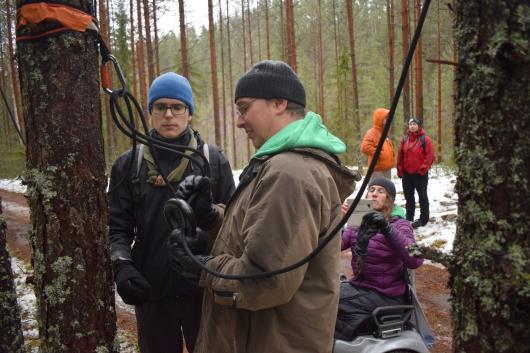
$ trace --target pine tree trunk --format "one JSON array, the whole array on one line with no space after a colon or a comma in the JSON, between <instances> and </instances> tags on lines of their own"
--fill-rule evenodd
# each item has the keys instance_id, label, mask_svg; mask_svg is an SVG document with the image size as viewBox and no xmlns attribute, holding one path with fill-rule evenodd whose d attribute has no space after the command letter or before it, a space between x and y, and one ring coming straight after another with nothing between
<instances>
[{"instance_id":1,"label":"pine tree trunk","mask_svg":"<svg viewBox=\"0 0 530 353\"><path fill-rule=\"evenodd\" d=\"M265 21L266 39L266 43L267 59L270 59L271 57L270 44L270 40L269 21L269 5L268 0L264 0L265 2Z\"/></svg>"},{"instance_id":2,"label":"pine tree trunk","mask_svg":"<svg viewBox=\"0 0 530 353\"><path fill-rule=\"evenodd\" d=\"M97 43L95 33L88 31L83 33L70 31L58 35L19 43L19 68L28 141L26 153L27 163L24 180L28 187L26 195L30 209L32 226L30 237L33 253L32 259L39 320L41 352L66 353L87 352L115 352L116 319L114 304L113 280L108 249L106 183L102 133ZM88 13L92 12L91 1L71 0L66 2Z\"/></svg>"},{"instance_id":3,"label":"pine tree trunk","mask_svg":"<svg viewBox=\"0 0 530 353\"><path fill-rule=\"evenodd\" d=\"M246 15L248 32L249 48L250 65L251 67L254 63L253 48L252 39L251 20L251 16L250 9L249 0L247 0L247 17Z\"/></svg>"},{"instance_id":4,"label":"pine tree trunk","mask_svg":"<svg viewBox=\"0 0 530 353\"><path fill-rule=\"evenodd\" d=\"M401 15L402 37L402 63L404 64L406 59L409 48L409 38L410 34L409 25L409 19L408 0L401 0ZM410 84L408 76L404 83L403 90L403 97L404 127L407 126L409 120L411 116L410 109Z\"/></svg>"},{"instance_id":5,"label":"pine tree trunk","mask_svg":"<svg viewBox=\"0 0 530 353\"><path fill-rule=\"evenodd\" d=\"M179 0L179 16L180 36L180 40L181 48L180 52L181 56L181 65L182 75L189 80L190 78L190 68L188 58L188 48L186 27L184 2L183 0Z\"/></svg>"},{"instance_id":6,"label":"pine tree trunk","mask_svg":"<svg viewBox=\"0 0 530 353\"><path fill-rule=\"evenodd\" d=\"M6 230L7 227L2 212L2 200L0 196L0 333L0 352L21 353L25 353L23 332L22 332L20 312L17 300L16 290L11 263L11 257L7 249Z\"/></svg>"},{"instance_id":7,"label":"pine tree trunk","mask_svg":"<svg viewBox=\"0 0 530 353\"><path fill-rule=\"evenodd\" d=\"M213 17L213 0L208 0L208 7L209 29L210 53L211 79L212 83L213 114L215 131L214 130L215 138L215 144L218 146L222 146L221 133L221 129L219 109L219 96L218 89L217 66L216 52L215 39L215 31Z\"/></svg>"},{"instance_id":8,"label":"pine tree trunk","mask_svg":"<svg viewBox=\"0 0 530 353\"><path fill-rule=\"evenodd\" d=\"M292 69L296 72L297 70L296 44L295 39L295 26L294 17L293 0L285 0L286 16L287 33L288 49L288 54L289 60L288 62Z\"/></svg>"},{"instance_id":9,"label":"pine tree trunk","mask_svg":"<svg viewBox=\"0 0 530 353\"><path fill-rule=\"evenodd\" d=\"M528 327L528 314L530 310L530 286L528 277L530 265L530 239L528 228L530 221L530 128L530 114L527 108L530 104L530 54L528 47L530 24L528 16L530 9L527 0L499 0L460 1L456 5L455 32L459 55L456 78L457 84L456 158L458 166L457 192L459 212L453 250L455 258L449 269L452 301L454 334L453 344L455 352L486 353L529 352Z\"/></svg>"},{"instance_id":10,"label":"pine tree trunk","mask_svg":"<svg viewBox=\"0 0 530 353\"><path fill-rule=\"evenodd\" d=\"M336 0L332 0L333 17L334 39L335 60L336 78L337 94L336 98L337 102L339 122L344 117L343 109L343 101L340 94L341 90L340 77L339 57L338 40L338 33L336 4Z\"/></svg>"},{"instance_id":11,"label":"pine tree trunk","mask_svg":"<svg viewBox=\"0 0 530 353\"><path fill-rule=\"evenodd\" d=\"M437 147L437 161L439 164L442 160L442 72L440 60L441 60L441 33L440 4L440 0L437 0L436 15L436 56L438 61L437 68L437 128L438 132Z\"/></svg>"},{"instance_id":12,"label":"pine tree trunk","mask_svg":"<svg viewBox=\"0 0 530 353\"><path fill-rule=\"evenodd\" d=\"M281 49L280 53L282 61L286 62L288 61L287 52L288 51L287 47L286 32L287 32L286 27L284 15L284 9L283 0L279 0L278 2L280 17L280 37Z\"/></svg>"},{"instance_id":13,"label":"pine tree trunk","mask_svg":"<svg viewBox=\"0 0 530 353\"><path fill-rule=\"evenodd\" d=\"M244 0L241 0L241 17L242 31L243 51L243 61L244 65L243 67L245 72L246 72L248 68L247 59L246 36L245 9Z\"/></svg>"},{"instance_id":14,"label":"pine tree trunk","mask_svg":"<svg viewBox=\"0 0 530 353\"><path fill-rule=\"evenodd\" d=\"M354 24L353 15L353 7L352 0L346 0L346 4L348 23L348 29L350 49L351 68L352 78L352 89L353 107L354 115L355 133L356 139L360 144L361 136L359 105L357 75L356 63L355 44Z\"/></svg>"},{"instance_id":15,"label":"pine tree trunk","mask_svg":"<svg viewBox=\"0 0 530 353\"><path fill-rule=\"evenodd\" d=\"M137 0L137 17L138 39L137 51L138 67L138 80L140 91L141 99L141 103L144 114L147 114L147 92L146 77L144 49L144 41L142 19L142 10L141 0Z\"/></svg>"},{"instance_id":16,"label":"pine tree trunk","mask_svg":"<svg viewBox=\"0 0 530 353\"><path fill-rule=\"evenodd\" d=\"M147 85L148 87L155 77L155 66L153 54L153 47L151 37L150 13L149 8L149 0L142 0L143 4L143 9L145 28L145 41L147 57L147 65L148 79Z\"/></svg>"},{"instance_id":17,"label":"pine tree trunk","mask_svg":"<svg viewBox=\"0 0 530 353\"><path fill-rule=\"evenodd\" d=\"M422 40L422 36L420 36L417 45L414 56L415 68L415 116L419 117L424 118L423 113L423 84L422 55L423 49ZM419 20L421 9L421 0L414 0L415 17L415 25Z\"/></svg>"},{"instance_id":18,"label":"pine tree trunk","mask_svg":"<svg viewBox=\"0 0 530 353\"><path fill-rule=\"evenodd\" d=\"M227 41L228 59L229 79L229 91L233 93L233 84L232 65L231 40L230 23L229 4L229 0L226 0L226 9L227 31ZM230 102L231 112L231 118L232 144L232 166L237 169L237 138L235 126L235 116L234 105L232 101Z\"/></svg>"},{"instance_id":19,"label":"pine tree trunk","mask_svg":"<svg viewBox=\"0 0 530 353\"><path fill-rule=\"evenodd\" d=\"M155 72L155 76L159 76L160 74L160 62L159 45L158 28L157 9L156 0L153 0L152 5L153 3L153 14L154 36L154 43L155 53L154 51L155 56L154 61L155 59L155 66L156 70Z\"/></svg>"},{"instance_id":20,"label":"pine tree trunk","mask_svg":"<svg viewBox=\"0 0 530 353\"><path fill-rule=\"evenodd\" d=\"M321 116L323 121L325 120L324 83L324 60L323 51L322 26L322 19L321 0L318 0L318 20L317 18L318 24L318 62L319 66L318 70L319 84L319 112Z\"/></svg>"},{"instance_id":21,"label":"pine tree trunk","mask_svg":"<svg viewBox=\"0 0 530 353\"><path fill-rule=\"evenodd\" d=\"M220 38L219 40L221 52L221 85L222 99L221 97L222 105L222 118L223 134L222 138L224 151L228 150L227 122L226 109L226 100L225 77L225 60L224 49L223 22L222 7L221 0L218 0L219 14L219 28Z\"/></svg>"},{"instance_id":22,"label":"pine tree trunk","mask_svg":"<svg viewBox=\"0 0 530 353\"><path fill-rule=\"evenodd\" d=\"M17 69L15 65L15 60L13 40L12 30L11 9L10 0L6 0L5 7L6 11L7 37L8 49L12 83L13 95L15 99L16 114L18 126L22 134L27 141L25 130L24 116L21 103L21 93L19 85L19 79L17 73Z\"/></svg>"},{"instance_id":23,"label":"pine tree trunk","mask_svg":"<svg viewBox=\"0 0 530 353\"><path fill-rule=\"evenodd\" d=\"M394 29L394 0L387 0L386 3L387 20L388 36L388 48L389 70L389 107L391 106L393 98L395 86L395 76L394 69L395 71L394 56L394 36L395 38Z\"/></svg>"}]
</instances>

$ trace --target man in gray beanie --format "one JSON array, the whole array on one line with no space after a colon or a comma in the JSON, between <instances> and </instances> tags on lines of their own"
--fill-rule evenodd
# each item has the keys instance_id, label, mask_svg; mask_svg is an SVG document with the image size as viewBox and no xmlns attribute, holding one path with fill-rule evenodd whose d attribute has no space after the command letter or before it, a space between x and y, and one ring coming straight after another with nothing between
<instances>
[{"instance_id":1,"label":"man in gray beanie","mask_svg":"<svg viewBox=\"0 0 530 353\"><path fill-rule=\"evenodd\" d=\"M202 290L194 283L181 273L172 270L169 264L166 242L171 231L164 218L163 208L168 199L175 197L165 184L162 173L166 175L168 181L176 188L179 182L189 175L200 175L201 167L173 152L156 148L152 150L146 146L140 145L134 156L131 149L119 157L112 167L108 198L110 210L109 234L111 245L111 255L117 291L125 303L135 305L140 352L148 353L183 352L183 340L189 353L193 351L199 326L202 301ZM188 146L209 156L211 190L206 190L200 195L226 205L235 188L231 168L218 147L206 144L190 125L195 108L191 86L186 78L171 72L160 76L152 82L148 96L148 105L153 128L149 133L151 137L176 146Z\"/></svg>"},{"instance_id":2,"label":"man in gray beanie","mask_svg":"<svg viewBox=\"0 0 530 353\"><path fill-rule=\"evenodd\" d=\"M294 71L285 63L278 61L263 61L255 65L239 79L235 91L237 126L245 131L257 150L240 177L240 183L236 192L224 211L211 203L206 205L193 195L205 184L199 177L185 179L179 187L182 197L188 200L197 217L216 208L217 222L210 224L210 234L216 239L211 254L199 254L198 259L210 269L229 275L249 275L283 268L300 260L311 253L330 229L341 219L341 203L353 190L358 177L341 164L338 155L346 151L344 143L328 131L317 114L305 111L306 97L304 88ZM283 274L258 279L226 280L203 272L200 284L205 287L201 327L194 353L263 353L267 352L314 353L331 352L333 343L333 334L338 304L339 276L339 237L334 237L327 246L306 264ZM177 228L171 235L169 241L172 260L176 267L186 267L193 271L201 271L183 250L180 242L184 231Z\"/></svg>"}]
</instances>

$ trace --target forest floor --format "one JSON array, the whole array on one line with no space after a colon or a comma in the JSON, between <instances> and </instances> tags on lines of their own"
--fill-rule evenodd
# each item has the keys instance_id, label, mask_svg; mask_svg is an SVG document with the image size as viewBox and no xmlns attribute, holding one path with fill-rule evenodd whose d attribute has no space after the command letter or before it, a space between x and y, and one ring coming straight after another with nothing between
<instances>
[{"instance_id":1,"label":"forest floor","mask_svg":"<svg viewBox=\"0 0 530 353\"><path fill-rule=\"evenodd\" d=\"M450 313L449 290L447 286L448 274L445 269L426 264L415 271L416 287L419 298L436 338L436 344L431 348L431 353L447 353L452 351L452 333ZM2 208L7 224L7 237L8 245L11 256L30 264L31 252L27 239L27 229L29 222L29 211L23 194L0 190L0 196L2 200ZM128 351L134 353L137 339L135 317L130 307L117 300L117 310L118 326L122 336L131 340ZM350 254L343 252L341 256L341 269L347 276L351 275Z\"/></svg>"}]
</instances>

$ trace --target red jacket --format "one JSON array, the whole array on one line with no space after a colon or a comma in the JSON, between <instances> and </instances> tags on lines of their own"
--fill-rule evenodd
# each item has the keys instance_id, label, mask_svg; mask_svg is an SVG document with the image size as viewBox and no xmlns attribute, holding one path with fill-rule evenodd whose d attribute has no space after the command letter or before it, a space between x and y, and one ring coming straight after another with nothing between
<instances>
[{"instance_id":1,"label":"red jacket","mask_svg":"<svg viewBox=\"0 0 530 353\"><path fill-rule=\"evenodd\" d=\"M408 138L406 142L402 139L399 146L397 165L398 176L402 177L404 173L425 175L429 170L434 160L434 147L432 142L429 138L421 127L418 132L408 132ZM425 141L425 151L420 140L420 135L424 135Z\"/></svg>"}]
</instances>

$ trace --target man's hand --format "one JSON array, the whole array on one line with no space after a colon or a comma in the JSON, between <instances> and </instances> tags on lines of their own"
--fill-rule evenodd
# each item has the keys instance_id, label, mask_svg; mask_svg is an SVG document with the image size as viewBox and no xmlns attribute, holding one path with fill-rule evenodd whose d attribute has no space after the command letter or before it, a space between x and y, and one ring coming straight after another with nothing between
<instances>
[{"instance_id":1,"label":"man's hand","mask_svg":"<svg viewBox=\"0 0 530 353\"><path fill-rule=\"evenodd\" d=\"M113 262L113 267L117 288L117 292L126 304L140 306L148 299L151 288L150 284L145 279L136 269L131 261L125 260L117 260Z\"/></svg>"},{"instance_id":2,"label":"man's hand","mask_svg":"<svg viewBox=\"0 0 530 353\"><path fill-rule=\"evenodd\" d=\"M185 235L181 228L176 228L171 233L168 239L167 245L168 249L171 268L182 277L193 282L198 282L201 270L201 269L185 251L183 243L185 236L191 251L193 250L196 244L197 239ZM204 264L213 257L206 255L198 254L194 256L203 264Z\"/></svg>"},{"instance_id":3,"label":"man's hand","mask_svg":"<svg viewBox=\"0 0 530 353\"><path fill-rule=\"evenodd\" d=\"M215 224L218 219L219 215L217 208L213 205L212 188L209 178L201 176L190 175L183 179L179 184L176 191L176 196L188 202L194 211L197 223L202 229L208 230Z\"/></svg>"}]
</instances>

